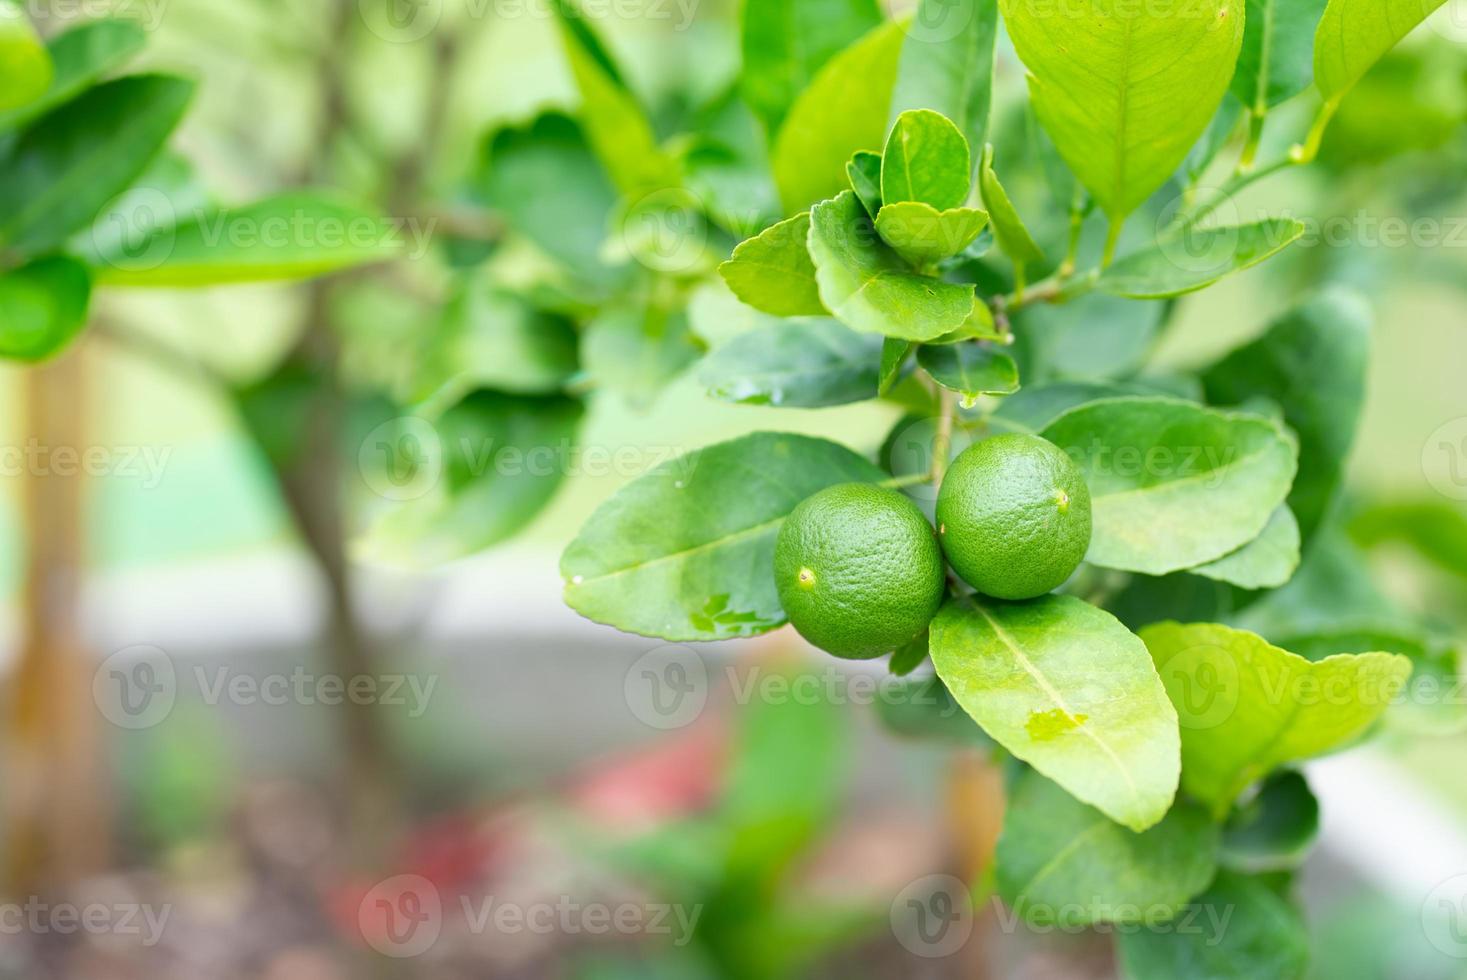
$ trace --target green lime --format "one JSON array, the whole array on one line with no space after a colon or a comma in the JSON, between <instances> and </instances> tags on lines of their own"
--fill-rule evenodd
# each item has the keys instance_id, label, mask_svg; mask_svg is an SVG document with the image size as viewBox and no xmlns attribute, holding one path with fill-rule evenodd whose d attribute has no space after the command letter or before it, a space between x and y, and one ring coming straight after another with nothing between
<instances>
[{"instance_id":1,"label":"green lime","mask_svg":"<svg viewBox=\"0 0 1467 980\"><path fill-rule=\"evenodd\" d=\"M872 485L852 483L832 486L803 501L787 518L776 541L774 568L780 601L794 626L810 643L844 659L868 659L886 654L912 640L927 627L945 597L945 567L932 526L914 503L898 492Z\"/></svg>"},{"instance_id":2,"label":"green lime","mask_svg":"<svg viewBox=\"0 0 1467 980\"><path fill-rule=\"evenodd\" d=\"M969 448L954 461L940 489L936 513L943 550L955 571L980 593L1002 599L1027 599L1048 593L1066 581L1087 554L1092 530L1091 496L1081 473L1067 453L1038 436L1011 434L988 439Z\"/></svg>"}]
</instances>

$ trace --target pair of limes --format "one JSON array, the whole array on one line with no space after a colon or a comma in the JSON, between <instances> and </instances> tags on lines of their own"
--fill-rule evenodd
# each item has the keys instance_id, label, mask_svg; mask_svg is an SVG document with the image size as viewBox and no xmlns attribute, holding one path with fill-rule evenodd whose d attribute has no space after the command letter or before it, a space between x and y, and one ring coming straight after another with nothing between
<instances>
[{"instance_id":1,"label":"pair of limes","mask_svg":"<svg viewBox=\"0 0 1467 980\"><path fill-rule=\"evenodd\" d=\"M1002 435L974 444L953 462L940 488L936 509L937 533L914 503L899 492L870 484L841 484L824 489L797 506L782 526L775 549L775 575L781 602L792 624L811 643L841 658L864 659L886 654L916 638L928 625L945 598L947 565L978 592L1000 599L1029 599L1049 592L1066 581L1084 558L1091 538L1091 498L1081 472L1065 452L1042 438L1025 435Z\"/></svg>"}]
</instances>

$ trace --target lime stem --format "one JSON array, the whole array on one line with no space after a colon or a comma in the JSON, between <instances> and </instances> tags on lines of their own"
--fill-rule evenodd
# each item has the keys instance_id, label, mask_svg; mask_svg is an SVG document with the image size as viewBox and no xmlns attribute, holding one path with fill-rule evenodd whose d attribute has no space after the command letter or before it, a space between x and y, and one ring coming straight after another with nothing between
<instances>
[{"instance_id":1,"label":"lime stem","mask_svg":"<svg viewBox=\"0 0 1467 980\"><path fill-rule=\"evenodd\" d=\"M930 478L933 485L940 485L947 470L948 458L951 448L956 407L954 393L944 387L939 393L941 412L933 445L933 455Z\"/></svg>"}]
</instances>

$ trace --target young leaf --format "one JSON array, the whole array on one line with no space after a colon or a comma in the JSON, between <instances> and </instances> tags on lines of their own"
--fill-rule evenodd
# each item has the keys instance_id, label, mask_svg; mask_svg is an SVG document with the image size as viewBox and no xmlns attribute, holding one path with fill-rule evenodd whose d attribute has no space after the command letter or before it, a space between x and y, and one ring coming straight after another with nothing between
<instances>
[{"instance_id":1,"label":"young leaf","mask_svg":"<svg viewBox=\"0 0 1467 980\"><path fill-rule=\"evenodd\" d=\"M809 246L822 303L843 323L855 330L915 341L932 340L961 327L975 311L974 286L954 284L915 274L895 252L884 244L852 191L844 191L835 199L818 204L813 210Z\"/></svg>"},{"instance_id":2,"label":"young leaf","mask_svg":"<svg viewBox=\"0 0 1467 980\"><path fill-rule=\"evenodd\" d=\"M698 381L709 388L710 397L736 403L798 408L817 408L867 400L876 397L878 381L878 356L883 343L880 337L856 333L835 322L829 320L781 324L743 334L714 351L701 364Z\"/></svg>"},{"instance_id":3,"label":"young leaf","mask_svg":"<svg viewBox=\"0 0 1467 980\"><path fill-rule=\"evenodd\" d=\"M921 346L917 355L919 365L940 385L959 394L966 401L971 401L984 394L999 395L1011 394L1019 389L1019 378L1016 365L1006 353L973 343L959 343L939 346Z\"/></svg>"},{"instance_id":4,"label":"young leaf","mask_svg":"<svg viewBox=\"0 0 1467 980\"><path fill-rule=\"evenodd\" d=\"M960 253L976 239L988 223L988 214L980 209L956 208L940 212L927 203L906 201L882 206L876 221L876 229L881 238L909 263L920 268L929 268L944 260Z\"/></svg>"},{"instance_id":5,"label":"young leaf","mask_svg":"<svg viewBox=\"0 0 1467 980\"><path fill-rule=\"evenodd\" d=\"M1190 903L1183 916L1195 926L1189 929L1141 929L1123 932L1117 939L1121 971L1125 980L1178 980L1191 977L1205 977L1211 980L1303 980L1309 965L1309 936L1299 912L1260 879L1223 872L1207 891Z\"/></svg>"},{"instance_id":6,"label":"young leaf","mask_svg":"<svg viewBox=\"0 0 1467 980\"><path fill-rule=\"evenodd\" d=\"M924 630L922 634L901 648L893 652L889 661L889 672L896 677L907 676L928 659L929 647L929 634ZM940 680L935 677L931 679L940 686Z\"/></svg>"},{"instance_id":7,"label":"young leaf","mask_svg":"<svg viewBox=\"0 0 1467 980\"><path fill-rule=\"evenodd\" d=\"M0 130L18 128L33 119L69 101L142 50L147 40L143 28L129 20L105 19L80 24L54 37L47 45L54 68L47 89L37 98L19 107L0 113Z\"/></svg>"},{"instance_id":8,"label":"young leaf","mask_svg":"<svg viewBox=\"0 0 1467 980\"><path fill-rule=\"evenodd\" d=\"M1001 603L974 596L950 601L931 624L931 656L948 689L990 737L1083 802L1139 833L1161 821L1171 806L1177 786L1180 763L1176 715L1143 644L1110 615L1073 597L1052 595L1024 603Z\"/></svg>"},{"instance_id":9,"label":"young leaf","mask_svg":"<svg viewBox=\"0 0 1467 980\"><path fill-rule=\"evenodd\" d=\"M1276 510L1259 536L1240 549L1222 558L1190 570L1194 574L1229 583L1250 590L1281 587L1291 578L1301 562L1301 542L1299 525L1291 510L1285 505Z\"/></svg>"},{"instance_id":10,"label":"young leaf","mask_svg":"<svg viewBox=\"0 0 1467 980\"><path fill-rule=\"evenodd\" d=\"M840 193L846 187L846 165L855 152L883 144L886 135L890 103L904 31L902 22L891 22L879 26L827 63L795 102L779 132L772 149L771 165L786 213L793 213Z\"/></svg>"},{"instance_id":11,"label":"young leaf","mask_svg":"<svg viewBox=\"0 0 1467 980\"><path fill-rule=\"evenodd\" d=\"M1210 121L1232 77L1244 27L1243 0L1183 0L1175 4L1124 4L1101 0L1081 0L1073 5L1058 6L1030 0L1002 0L1000 7L1017 52L1029 71L1031 99L1039 118L1064 159L1115 225L1144 201L1175 172Z\"/></svg>"},{"instance_id":12,"label":"young leaf","mask_svg":"<svg viewBox=\"0 0 1467 980\"><path fill-rule=\"evenodd\" d=\"M1298 463L1296 442L1276 423L1263 417L1212 410L1192 403L1165 398L1127 397L1092 403L1067 412L1044 429L1043 436L1070 453L1084 473L1092 494L1094 534L1087 562L1156 576L1195 567L1230 554L1257 538L1288 493Z\"/></svg>"},{"instance_id":13,"label":"young leaf","mask_svg":"<svg viewBox=\"0 0 1467 980\"><path fill-rule=\"evenodd\" d=\"M1220 625L1160 623L1141 631L1180 718L1183 766L1182 786L1188 793L1223 815L1243 791L1283 764L1311 758L1339 748L1362 734L1384 711L1403 688L1412 668L1408 658L1384 652L1334 656L1316 663L1272 645L1255 634Z\"/></svg>"},{"instance_id":14,"label":"young leaf","mask_svg":"<svg viewBox=\"0 0 1467 980\"><path fill-rule=\"evenodd\" d=\"M1315 81L1329 108L1335 106L1377 61L1443 4L1446 0L1329 0L1318 26L1314 44L1314 71Z\"/></svg>"},{"instance_id":15,"label":"young leaf","mask_svg":"<svg viewBox=\"0 0 1467 980\"><path fill-rule=\"evenodd\" d=\"M875 0L747 0L742 6L742 93L749 106L758 114L770 134L776 133L795 99L807 88L819 69L845 48L882 22L881 12Z\"/></svg>"},{"instance_id":16,"label":"young leaf","mask_svg":"<svg viewBox=\"0 0 1467 980\"><path fill-rule=\"evenodd\" d=\"M994 53L997 30L997 0L920 0L901 54L892 110L896 115L911 109L932 109L956 123L970 147L982 146L986 138L993 93Z\"/></svg>"},{"instance_id":17,"label":"young leaf","mask_svg":"<svg viewBox=\"0 0 1467 980\"><path fill-rule=\"evenodd\" d=\"M971 151L962 134L952 122L938 113L928 110L909 110L898 117L887 140L882 158L881 181L882 202L886 208L900 202L918 202L927 204L938 212L962 206L968 197L972 182Z\"/></svg>"},{"instance_id":18,"label":"young leaf","mask_svg":"<svg viewBox=\"0 0 1467 980\"><path fill-rule=\"evenodd\" d=\"M387 221L364 207L341 199L338 195L302 191L292 192L237 208L225 208L192 216L179 225L157 228L138 242L119 241L122 251L100 254L94 271L99 282L111 285L141 287L201 287L241 283L308 279L355 266L388 260L401 252L405 242Z\"/></svg>"},{"instance_id":19,"label":"young leaf","mask_svg":"<svg viewBox=\"0 0 1467 980\"><path fill-rule=\"evenodd\" d=\"M808 211L774 225L735 248L730 259L719 267L719 272L737 297L745 304L763 312L782 317L829 315L819 295L815 269L808 247L811 216Z\"/></svg>"},{"instance_id":20,"label":"young leaf","mask_svg":"<svg viewBox=\"0 0 1467 980\"><path fill-rule=\"evenodd\" d=\"M882 208L882 202L880 182L881 168L881 155L868 151L858 151L847 164L847 172L851 188L855 193L870 217L874 220Z\"/></svg>"},{"instance_id":21,"label":"young leaf","mask_svg":"<svg viewBox=\"0 0 1467 980\"><path fill-rule=\"evenodd\" d=\"M1307 541L1324 517L1339 482L1344 461L1352 445L1364 398L1373 314L1363 297L1351 291L1330 291L1312 299L1276 320L1261 337L1228 355L1202 375L1208 399L1217 404L1237 404L1263 397L1282 407L1286 423L1298 434L1300 445L1300 470L1289 499Z\"/></svg>"},{"instance_id":22,"label":"young leaf","mask_svg":"<svg viewBox=\"0 0 1467 980\"><path fill-rule=\"evenodd\" d=\"M14 0L0 0L0 110L9 110L24 106L40 98L49 86L53 75L53 67L50 54L22 9Z\"/></svg>"},{"instance_id":23,"label":"young leaf","mask_svg":"<svg viewBox=\"0 0 1467 980\"><path fill-rule=\"evenodd\" d=\"M1315 32L1327 0L1247 0L1245 33L1231 90L1240 102L1256 115L1263 115L1271 108L1300 93L1310 85L1312 79L1311 60Z\"/></svg>"},{"instance_id":24,"label":"young leaf","mask_svg":"<svg viewBox=\"0 0 1467 980\"><path fill-rule=\"evenodd\" d=\"M883 341L879 371L878 394L885 396L899 379L915 346L914 342L885 337Z\"/></svg>"},{"instance_id":25,"label":"young leaf","mask_svg":"<svg viewBox=\"0 0 1467 980\"><path fill-rule=\"evenodd\" d=\"M846 482L879 482L886 475L867 460L832 442L796 435L758 433L703 449L663 464L627 486L599 508L564 552L561 563L567 605L588 618L625 631L677 641L717 640L766 632L786 622L771 573L774 542L784 518L805 498L829 486Z\"/></svg>"},{"instance_id":26,"label":"young leaf","mask_svg":"<svg viewBox=\"0 0 1467 980\"><path fill-rule=\"evenodd\" d=\"M64 348L85 324L91 289L91 283L86 269L73 259L57 256L40 259L0 275L0 358L29 362L42 361Z\"/></svg>"},{"instance_id":27,"label":"young leaf","mask_svg":"<svg viewBox=\"0 0 1467 980\"><path fill-rule=\"evenodd\" d=\"M1096 288L1118 296L1146 299L1168 298L1200 290L1233 273L1247 269L1268 259L1301 237L1305 226L1292 218L1266 220L1242 226L1186 228L1146 249L1119 259L1102 273Z\"/></svg>"},{"instance_id":28,"label":"young leaf","mask_svg":"<svg viewBox=\"0 0 1467 980\"><path fill-rule=\"evenodd\" d=\"M993 168L994 147L988 143L983 150L978 180L981 198L991 217L994 235L1000 249L1018 267L1043 260L1043 253L1033 239L999 180Z\"/></svg>"},{"instance_id":29,"label":"young leaf","mask_svg":"<svg viewBox=\"0 0 1467 980\"><path fill-rule=\"evenodd\" d=\"M1138 835L1072 797L1052 781L1031 770L1021 776L1011 791L996 854L999 895L1026 921L1039 925L1086 926L1099 923L1137 924L1169 919L1209 885L1216 871L1219 831L1203 810L1187 803L1177 803L1161 822Z\"/></svg>"},{"instance_id":30,"label":"young leaf","mask_svg":"<svg viewBox=\"0 0 1467 980\"><path fill-rule=\"evenodd\" d=\"M1287 770L1276 774L1265 782L1256 796L1239 807L1229 818L1222 834L1222 862L1232 870L1247 873L1260 873L1292 870L1302 865L1319 832L1319 805L1302 772Z\"/></svg>"},{"instance_id":31,"label":"young leaf","mask_svg":"<svg viewBox=\"0 0 1467 980\"><path fill-rule=\"evenodd\" d=\"M0 244L25 252L39 252L59 246L76 230L88 224L107 202L125 190L145 169L181 119L194 90L193 83L173 76L141 75L105 83L32 123L19 137L7 156L0 163Z\"/></svg>"}]
</instances>

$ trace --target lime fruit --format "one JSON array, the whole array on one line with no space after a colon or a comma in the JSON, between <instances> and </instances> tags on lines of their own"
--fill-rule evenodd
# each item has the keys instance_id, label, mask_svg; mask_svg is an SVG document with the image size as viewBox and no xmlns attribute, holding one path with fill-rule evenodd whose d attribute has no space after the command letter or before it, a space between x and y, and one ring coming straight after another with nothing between
<instances>
[{"instance_id":1,"label":"lime fruit","mask_svg":"<svg viewBox=\"0 0 1467 980\"><path fill-rule=\"evenodd\" d=\"M982 594L1004 599L1027 599L1048 593L1066 581L1085 557L1092 534L1091 496L1081 473L1071 458L1057 446L1037 436L1013 434L988 439L969 448L954 461L940 489L936 511L940 540L947 559L960 577Z\"/></svg>"},{"instance_id":2,"label":"lime fruit","mask_svg":"<svg viewBox=\"0 0 1467 980\"><path fill-rule=\"evenodd\" d=\"M873 485L852 483L832 486L803 501L787 518L776 541L774 567L779 598L794 627L812 644L845 659L868 659L886 654L915 638L930 622L942 602L945 589L945 565L932 526L914 503L898 492Z\"/></svg>"}]
</instances>

